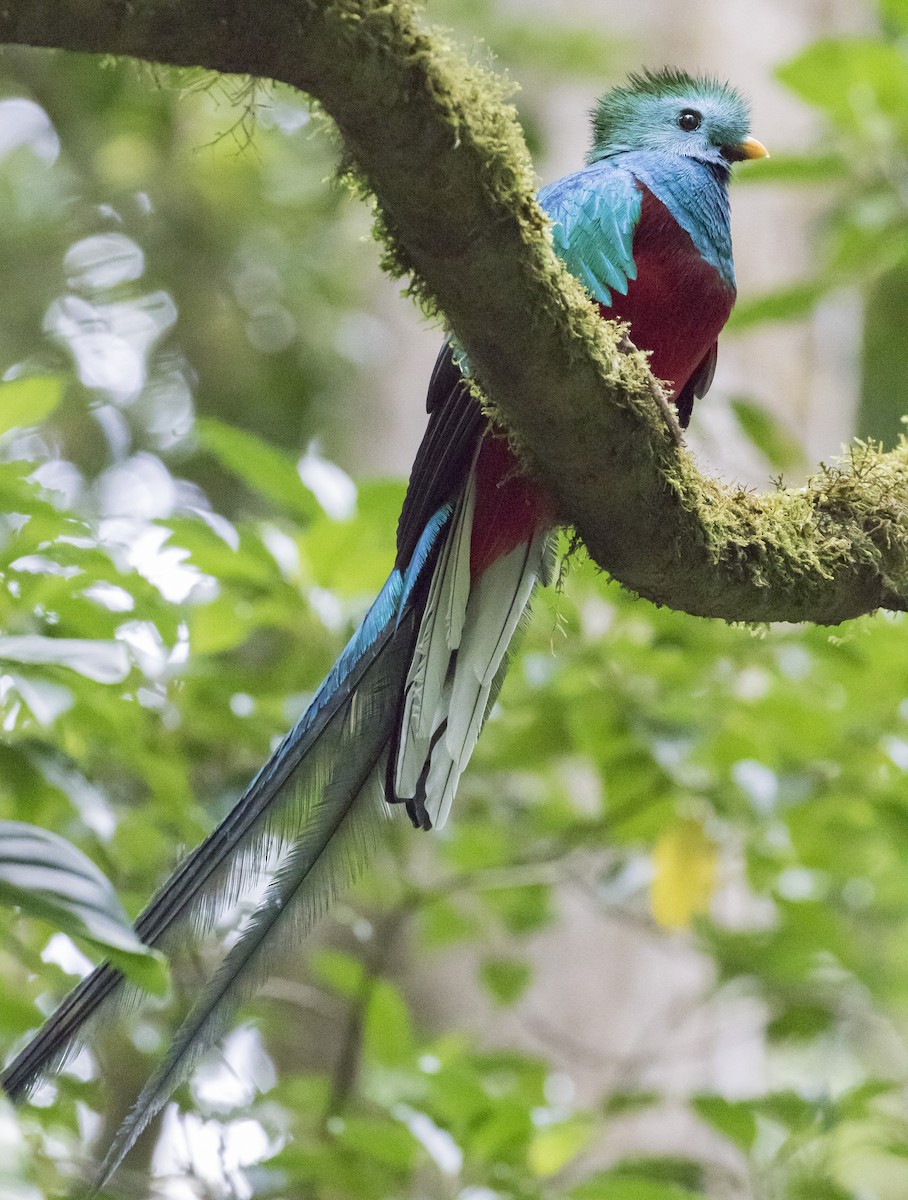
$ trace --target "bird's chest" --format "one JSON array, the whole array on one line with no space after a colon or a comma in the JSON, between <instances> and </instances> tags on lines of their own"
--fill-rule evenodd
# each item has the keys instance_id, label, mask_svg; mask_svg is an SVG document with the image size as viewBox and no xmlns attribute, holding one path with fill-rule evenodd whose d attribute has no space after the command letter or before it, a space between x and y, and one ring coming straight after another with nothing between
<instances>
[{"instance_id":1,"label":"bird's chest","mask_svg":"<svg viewBox=\"0 0 908 1200\"><path fill-rule=\"evenodd\" d=\"M688 233L679 225L663 204L644 187L641 215L633 240L633 256L638 276L629 284L626 296L615 295L612 308L602 308L603 316L629 321L631 328L631 339L637 347L651 352L651 368L657 377L672 384L675 395L685 385L717 338L731 311L735 296L734 286L724 280L715 267L704 260Z\"/></svg>"}]
</instances>

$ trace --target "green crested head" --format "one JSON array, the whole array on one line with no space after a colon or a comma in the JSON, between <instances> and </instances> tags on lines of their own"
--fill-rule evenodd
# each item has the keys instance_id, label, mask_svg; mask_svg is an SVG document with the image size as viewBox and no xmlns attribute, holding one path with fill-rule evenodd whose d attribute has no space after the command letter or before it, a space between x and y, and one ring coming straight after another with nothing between
<instances>
[{"instance_id":1,"label":"green crested head","mask_svg":"<svg viewBox=\"0 0 908 1200\"><path fill-rule=\"evenodd\" d=\"M621 152L633 150L657 150L710 163L721 164L766 156L765 148L749 135L749 108L741 94L729 85L711 77L695 77L672 67L630 75L626 84L614 88L601 97L592 113L594 142L588 157L590 162Z\"/></svg>"}]
</instances>

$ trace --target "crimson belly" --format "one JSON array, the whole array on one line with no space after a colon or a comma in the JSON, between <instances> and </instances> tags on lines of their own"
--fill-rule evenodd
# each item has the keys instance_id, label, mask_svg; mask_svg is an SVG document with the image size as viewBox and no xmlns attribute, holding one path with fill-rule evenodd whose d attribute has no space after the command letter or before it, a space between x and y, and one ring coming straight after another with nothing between
<instances>
[{"instance_id":1,"label":"crimson belly","mask_svg":"<svg viewBox=\"0 0 908 1200\"><path fill-rule=\"evenodd\" d=\"M471 575L475 580L493 562L533 536L540 527L553 525L552 508L544 491L523 472L520 464L510 449L506 434L499 428L494 428L485 435L476 464L476 502L471 540Z\"/></svg>"},{"instance_id":2,"label":"crimson belly","mask_svg":"<svg viewBox=\"0 0 908 1200\"><path fill-rule=\"evenodd\" d=\"M626 297L614 293L612 307L599 306L604 317L630 322L630 337L637 348L651 352L650 365L654 375L671 386L672 397L677 396L713 345L726 322L734 302L735 288L723 280L716 269L702 259L688 234L675 221L663 204L644 188L641 216L632 247L638 278L630 282Z\"/></svg>"}]
</instances>

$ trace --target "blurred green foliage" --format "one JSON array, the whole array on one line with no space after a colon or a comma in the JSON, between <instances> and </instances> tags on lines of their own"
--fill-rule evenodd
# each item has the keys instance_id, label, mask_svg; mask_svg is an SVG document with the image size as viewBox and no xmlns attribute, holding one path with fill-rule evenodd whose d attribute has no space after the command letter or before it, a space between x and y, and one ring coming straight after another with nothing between
<instances>
[{"instance_id":1,"label":"blurred green foliage","mask_svg":"<svg viewBox=\"0 0 908 1200\"><path fill-rule=\"evenodd\" d=\"M823 188L829 197L828 215L820 237L813 276L775 292L745 299L736 310L731 325L739 330L767 321L784 321L806 316L825 294L844 288L859 289L863 302L863 343L860 402L855 432L893 446L903 431L904 383L908 371L908 229L908 41L908 7L903 0L879 0L880 34L876 36L825 39L814 44L777 70L780 81L819 113L823 126L822 146L804 156L782 156L767 165L767 170L743 178L758 185L780 181L811 190Z\"/></svg>"},{"instance_id":2,"label":"blurred green foliage","mask_svg":"<svg viewBox=\"0 0 908 1200\"><path fill-rule=\"evenodd\" d=\"M43 919L76 938L88 942L94 951L104 954L134 985L158 995L167 995L169 978L165 956L144 946L133 929L110 883L87 856L70 843L52 832L19 821L0 821L0 904Z\"/></svg>"},{"instance_id":3,"label":"blurred green foliage","mask_svg":"<svg viewBox=\"0 0 908 1200\"><path fill-rule=\"evenodd\" d=\"M394 813L379 865L312 942L311 953L268 984L223 1053L196 1076L117 1182L115 1195L146 1195L145 1169L193 1177L201 1195L561 1200L812 1200L900 1200L908 1186L908 871L908 701L903 620L883 615L842 628L749 630L651 609L574 560L561 586L539 596L534 619L443 834L422 838ZM402 484L363 484L346 514L303 482L297 461L316 430L335 448L376 367L365 216L326 183L335 153L299 97L215 86L77 57L7 52L0 79L1 128L21 133L0 144L0 276L7 303L0 329L0 619L0 819L38 824L70 839L106 873L133 915L178 859L228 808L317 684L388 571ZM830 188L833 204L817 278L743 309L738 323L797 318L830 288L858 283L867 296L864 432L888 433L900 408L908 308L904 179L908 11L903 0L886 0L881 38L819 44L783 70L785 82L830 119L823 155L772 163L775 179ZM620 1063L598 1058L597 1027L551 1028L536 990L547 939L571 934L571 906L656 948L691 939L699 949L706 1012L749 1004L763 1064L746 1096L704 1090L705 1068L681 1086L666 1084L667 1031L631 1027ZM0 1109L0 1193L25 1200L77 1189L94 1138L104 1142L144 1076L172 1017L148 1005L52 1083L20 1117ZM11 1049L72 982L76 952L24 911L0 935L0 1045ZM491 16L485 0L445 0L435 14L480 37L520 74L598 74L621 50L576 31ZM691 1149L621 1156L622 1136L642 1119L672 1124L683 1111ZM743 400L737 403L739 423L774 467L790 470L798 448ZM572 962L562 990L579 989L604 952L597 939ZM211 963L203 953L176 973L184 993ZM532 1054L500 1031L536 1029ZM539 137L532 92L520 102L531 137ZM616 980L631 968L611 936ZM245 150L244 112L258 127ZM597 1083L578 1092L570 1073Z\"/></svg>"}]
</instances>

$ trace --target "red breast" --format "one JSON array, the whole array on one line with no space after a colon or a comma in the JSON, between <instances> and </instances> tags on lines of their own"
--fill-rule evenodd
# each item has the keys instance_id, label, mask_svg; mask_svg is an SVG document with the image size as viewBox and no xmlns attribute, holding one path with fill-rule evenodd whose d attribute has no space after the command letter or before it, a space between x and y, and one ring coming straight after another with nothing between
<instances>
[{"instance_id":1,"label":"red breast","mask_svg":"<svg viewBox=\"0 0 908 1200\"><path fill-rule=\"evenodd\" d=\"M714 267L703 260L687 232L680 227L663 203L643 187L643 204L633 243L633 254L638 277L629 283L627 296L614 295L612 308L600 307L603 316L630 322L630 337L637 348L651 351L650 366L656 377L673 385L672 395L676 395L692 375L726 323L735 299L735 290L724 282Z\"/></svg>"},{"instance_id":2,"label":"red breast","mask_svg":"<svg viewBox=\"0 0 908 1200\"><path fill-rule=\"evenodd\" d=\"M679 226L662 202L644 187L642 208L632 247L638 277L630 283L626 297L615 294L612 307L599 306L603 316L630 322L630 338L639 349L651 351L650 366L656 377L673 385L672 396L677 394L695 371L728 319L735 297L734 289L723 282L716 269L702 259L688 234ZM542 490L521 472L519 463L509 449L506 436L497 428L485 436L477 464L477 496L471 550L471 573L475 578L497 559L531 536L539 526L553 523L553 508Z\"/></svg>"}]
</instances>

